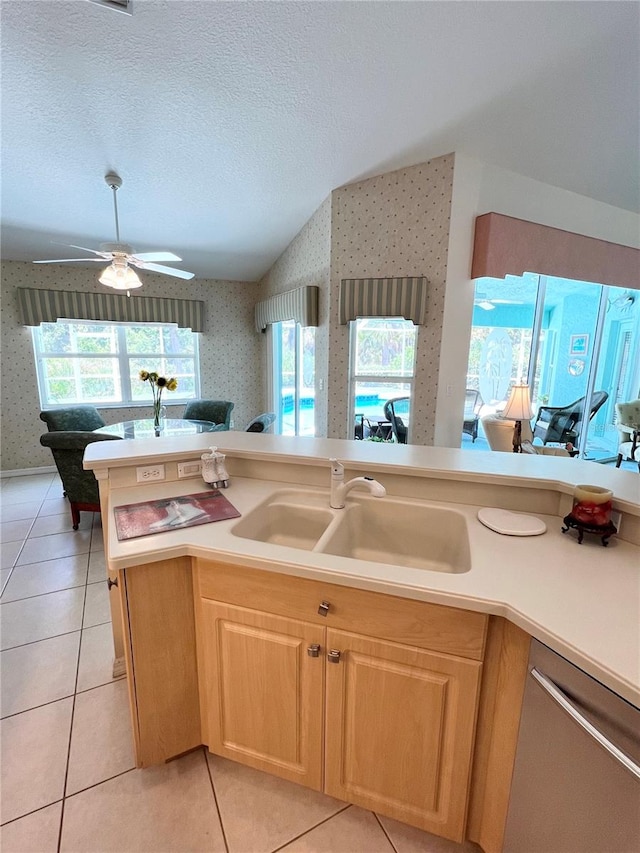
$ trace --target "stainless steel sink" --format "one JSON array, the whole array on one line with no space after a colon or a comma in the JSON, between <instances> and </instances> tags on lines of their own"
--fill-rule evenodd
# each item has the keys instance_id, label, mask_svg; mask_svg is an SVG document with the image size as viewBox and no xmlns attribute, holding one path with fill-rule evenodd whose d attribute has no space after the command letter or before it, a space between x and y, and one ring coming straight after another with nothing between
<instances>
[{"instance_id":1,"label":"stainless steel sink","mask_svg":"<svg viewBox=\"0 0 640 853\"><path fill-rule=\"evenodd\" d=\"M328 493L283 490L274 494L236 523L232 529L233 535L258 541L359 560L450 573L468 572L471 567L469 540L465 516L456 510L410 501L364 496L349 496L345 509L330 509Z\"/></svg>"}]
</instances>

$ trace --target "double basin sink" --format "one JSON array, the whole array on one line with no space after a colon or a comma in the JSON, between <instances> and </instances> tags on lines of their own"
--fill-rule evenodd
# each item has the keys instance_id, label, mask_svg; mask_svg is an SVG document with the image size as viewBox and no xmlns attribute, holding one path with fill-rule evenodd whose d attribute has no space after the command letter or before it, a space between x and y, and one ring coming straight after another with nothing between
<instances>
[{"instance_id":1,"label":"double basin sink","mask_svg":"<svg viewBox=\"0 0 640 853\"><path fill-rule=\"evenodd\" d=\"M230 532L239 537L314 552L366 561L447 573L464 573L471 568L469 539L465 516L458 511L425 503L384 497L380 498L350 493L343 509L330 509L328 493L284 489L273 494L235 524Z\"/></svg>"}]
</instances>

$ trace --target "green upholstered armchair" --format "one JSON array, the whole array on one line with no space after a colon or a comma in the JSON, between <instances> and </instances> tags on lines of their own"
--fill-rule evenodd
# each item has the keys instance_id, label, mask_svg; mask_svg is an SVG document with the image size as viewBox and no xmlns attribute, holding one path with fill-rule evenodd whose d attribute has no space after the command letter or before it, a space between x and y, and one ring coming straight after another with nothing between
<instances>
[{"instance_id":1,"label":"green upholstered armchair","mask_svg":"<svg viewBox=\"0 0 640 853\"><path fill-rule=\"evenodd\" d=\"M78 530L81 511L100 512L98 483L92 471L83 469L83 457L86 446L92 442L110 440L120 440L119 436L114 436L83 431L59 431L44 433L40 438L41 445L50 448L63 485L64 492L70 503L73 529Z\"/></svg>"},{"instance_id":2,"label":"green upholstered armchair","mask_svg":"<svg viewBox=\"0 0 640 853\"><path fill-rule=\"evenodd\" d=\"M92 431L101 427L105 426L105 422L94 406L75 406L72 407L41 411L40 419L46 423L49 431Z\"/></svg>"},{"instance_id":3,"label":"green upholstered armchair","mask_svg":"<svg viewBox=\"0 0 640 853\"><path fill-rule=\"evenodd\" d=\"M231 413L234 407L234 403L225 401L211 400L196 400L187 403L183 415L183 419L203 420L218 424L224 424L226 429L230 430Z\"/></svg>"},{"instance_id":4,"label":"green upholstered armchair","mask_svg":"<svg viewBox=\"0 0 640 853\"><path fill-rule=\"evenodd\" d=\"M276 419L275 413L264 413L257 416L250 421L245 428L245 431L250 432L267 432Z\"/></svg>"}]
</instances>

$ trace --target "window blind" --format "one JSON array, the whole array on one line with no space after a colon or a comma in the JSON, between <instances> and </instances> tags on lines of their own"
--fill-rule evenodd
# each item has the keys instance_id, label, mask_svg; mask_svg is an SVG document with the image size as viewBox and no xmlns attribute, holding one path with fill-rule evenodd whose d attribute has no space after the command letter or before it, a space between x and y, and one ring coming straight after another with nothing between
<instances>
[{"instance_id":1,"label":"window blind","mask_svg":"<svg viewBox=\"0 0 640 853\"><path fill-rule=\"evenodd\" d=\"M36 326L42 323L52 323L60 319L83 320L95 320L109 322L143 323L147 322L168 324L173 323L196 332L204 332L204 301L138 296L128 297L124 294L78 292L31 288L17 288L21 323L28 326Z\"/></svg>"},{"instance_id":2,"label":"window blind","mask_svg":"<svg viewBox=\"0 0 640 853\"><path fill-rule=\"evenodd\" d=\"M426 318L427 296L427 278L419 277L355 278L341 280L339 303L340 324L345 324L360 317L396 317L400 316L412 321L416 325L424 324Z\"/></svg>"},{"instance_id":3,"label":"window blind","mask_svg":"<svg viewBox=\"0 0 640 853\"><path fill-rule=\"evenodd\" d=\"M294 320L302 326L318 326L318 300L319 288L315 286L304 286L299 288L278 294L256 304L255 309L255 325L257 331L262 332L271 324L288 320Z\"/></svg>"}]
</instances>

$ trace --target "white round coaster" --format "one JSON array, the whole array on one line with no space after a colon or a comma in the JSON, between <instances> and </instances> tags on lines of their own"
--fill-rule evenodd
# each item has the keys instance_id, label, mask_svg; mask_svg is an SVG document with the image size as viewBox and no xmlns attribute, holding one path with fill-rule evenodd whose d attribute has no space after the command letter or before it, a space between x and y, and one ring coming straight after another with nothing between
<instances>
[{"instance_id":1,"label":"white round coaster","mask_svg":"<svg viewBox=\"0 0 640 853\"><path fill-rule=\"evenodd\" d=\"M540 518L520 513L515 513L507 510L495 508L481 508L477 514L479 521L488 528L501 534L515 536L533 536L545 533L547 528L545 523Z\"/></svg>"}]
</instances>

